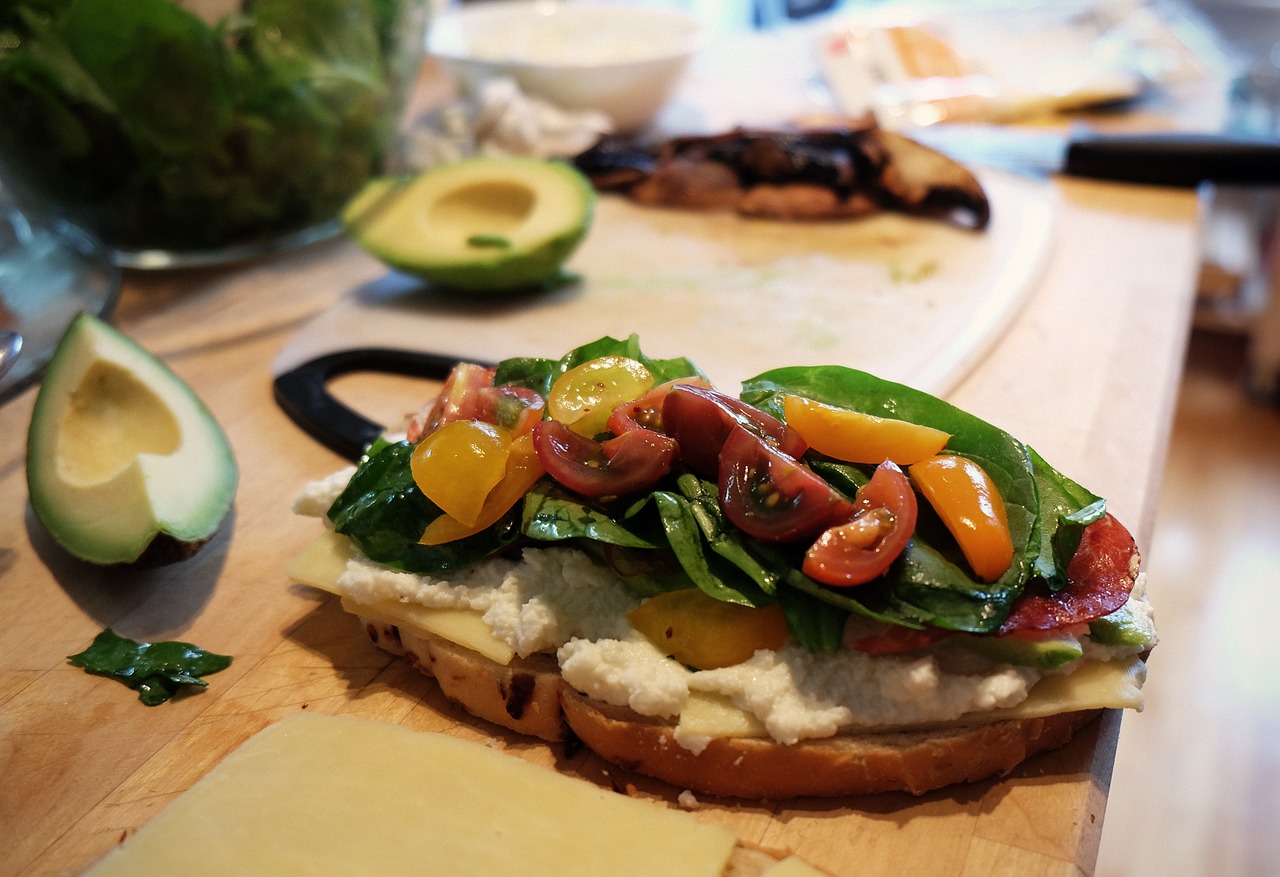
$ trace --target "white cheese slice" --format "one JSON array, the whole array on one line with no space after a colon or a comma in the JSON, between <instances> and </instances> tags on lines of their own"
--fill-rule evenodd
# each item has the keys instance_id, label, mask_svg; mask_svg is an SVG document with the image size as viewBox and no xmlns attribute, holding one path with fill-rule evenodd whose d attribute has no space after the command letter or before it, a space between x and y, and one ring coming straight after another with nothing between
<instances>
[{"instance_id":1,"label":"white cheese slice","mask_svg":"<svg viewBox=\"0 0 1280 877\"><path fill-rule=\"evenodd\" d=\"M692 690L680 711L678 723L678 733L684 739L703 738L761 737L768 735L765 726L755 715L736 706L728 696L712 693Z\"/></svg>"},{"instance_id":2,"label":"white cheese slice","mask_svg":"<svg viewBox=\"0 0 1280 877\"><path fill-rule=\"evenodd\" d=\"M286 565L285 573L293 581L342 596L338 581L346 568L347 562L355 556L356 550L347 537L332 531L327 531L310 543Z\"/></svg>"},{"instance_id":3,"label":"white cheese slice","mask_svg":"<svg viewBox=\"0 0 1280 877\"><path fill-rule=\"evenodd\" d=\"M351 717L293 713L253 737L87 872L91 876L167 874L251 877L282 874L373 875L465 875L469 877L600 877L716 877L723 872L737 840L732 828L701 822L690 814L631 798L469 741Z\"/></svg>"},{"instance_id":4,"label":"white cheese slice","mask_svg":"<svg viewBox=\"0 0 1280 877\"><path fill-rule=\"evenodd\" d=\"M479 653L503 665L509 664L516 653L509 644L493 635L492 630L477 612L461 609L427 607L419 604L388 600L370 604L355 603L345 596L338 582L356 551L348 538L329 530L304 548L286 567L286 574L294 581L341 596L344 610L351 614L414 631L435 634Z\"/></svg>"},{"instance_id":5,"label":"white cheese slice","mask_svg":"<svg viewBox=\"0 0 1280 877\"><path fill-rule=\"evenodd\" d=\"M1135 656L1105 662L1097 661L1084 661L1069 674L1047 674L1038 681L1024 701L1014 707L995 711L980 718L985 721L990 715L999 718L1032 718L1090 709L1115 708L1141 710L1144 704L1142 686L1147 676L1146 663Z\"/></svg>"},{"instance_id":6,"label":"white cheese slice","mask_svg":"<svg viewBox=\"0 0 1280 877\"><path fill-rule=\"evenodd\" d=\"M503 665L509 664L515 655L514 647L496 637L479 612L468 609L425 607L420 604L386 600L371 604L358 603L343 597L342 602L343 611L372 620L395 625L402 629L425 631L439 636L477 652Z\"/></svg>"}]
</instances>

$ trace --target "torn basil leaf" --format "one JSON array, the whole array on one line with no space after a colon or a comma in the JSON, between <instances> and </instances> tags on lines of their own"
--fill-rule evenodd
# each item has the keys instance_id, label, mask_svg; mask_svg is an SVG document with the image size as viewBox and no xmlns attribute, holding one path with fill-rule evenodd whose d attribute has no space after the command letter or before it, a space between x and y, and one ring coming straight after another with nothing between
<instances>
[{"instance_id":1,"label":"torn basil leaf","mask_svg":"<svg viewBox=\"0 0 1280 877\"><path fill-rule=\"evenodd\" d=\"M208 684L199 677L223 670L233 662L231 657L212 653L190 643L171 641L152 643L141 643L118 635L110 627L97 635L91 645L84 651L68 657L70 662L92 674L111 677L139 692L139 699L148 706L158 705L172 698L184 685L204 687Z\"/></svg>"}]
</instances>

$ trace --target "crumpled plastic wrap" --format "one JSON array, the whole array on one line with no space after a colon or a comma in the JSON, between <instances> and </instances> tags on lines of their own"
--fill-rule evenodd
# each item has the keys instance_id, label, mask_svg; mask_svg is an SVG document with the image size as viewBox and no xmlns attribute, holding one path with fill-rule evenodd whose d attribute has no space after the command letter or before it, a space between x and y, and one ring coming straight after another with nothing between
<instances>
[{"instance_id":1,"label":"crumpled plastic wrap","mask_svg":"<svg viewBox=\"0 0 1280 877\"><path fill-rule=\"evenodd\" d=\"M409 167L426 168L474 154L505 155L568 159L588 149L602 137L614 131L614 125L608 116L600 112L565 109L542 99L524 94L512 78L497 78L486 82L470 100L456 102L440 109L407 134L406 156Z\"/></svg>"}]
</instances>

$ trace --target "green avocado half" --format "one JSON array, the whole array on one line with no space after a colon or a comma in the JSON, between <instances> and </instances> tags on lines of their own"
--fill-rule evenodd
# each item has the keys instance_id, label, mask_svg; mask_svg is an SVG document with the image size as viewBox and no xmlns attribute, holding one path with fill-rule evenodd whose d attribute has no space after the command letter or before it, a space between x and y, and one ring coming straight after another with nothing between
<instances>
[{"instance_id":1,"label":"green avocado half","mask_svg":"<svg viewBox=\"0 0 1280 877\"><path fill-rule=\"evenodd\" d=\"M163 363L125 335L96 317L83 313L72 321L56 348L39 389L28 433L26 472L32 509L56 541L73 555L96 564L144 563L151 566L180 560L192 555L214 534L232 506L239 472L226 434L188 385Z\"/></svg>"},{"instance_id":2,"label":"green avocado half","mask_svg":"<svg viewBox=\"0 0 1280 877\"><path fill-rule=\"evenodd\" d=\"M565 161L530 158L478 156L443 165L409 178L380 178L366 185L344 209L343 223L356 242L387 265L444 287L475 293L500 293L538 287L560 276L562 265L578 246L592 224L596 195L588 179Z\"/></svg>"}]
</instances>

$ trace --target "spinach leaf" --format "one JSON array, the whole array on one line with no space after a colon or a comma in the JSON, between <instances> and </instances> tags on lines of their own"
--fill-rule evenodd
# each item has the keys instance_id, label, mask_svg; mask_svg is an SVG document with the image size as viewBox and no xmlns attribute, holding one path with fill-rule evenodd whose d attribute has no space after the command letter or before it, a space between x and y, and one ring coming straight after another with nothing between
<instances>
[{"instance_id":1,"label":"spinach leaf","mask_svg":"<svg viewBox=\"0 0 1280 877\"><path fill-rule=\"evenodd\" d=\"M564 491L547 478L529 491L524 500L521 526L526 536L541 541L556 541L572 539L584 539L627 548L654 549L660 547L660 543L627 526L622 518L615 518L602 509L588 504L582 498Z\"/></svg>"},{"instance_id":2,"label":"spinach leaf","mask_svg":"<svg viewBox=\"0 0 1280 877\"><path fill-rule=\"evenodd\" d=\"M740 570L714 553L707 553L693 503L677 493L669 491L654 491L647 499L657 510L665 530L668 542L689 579L706 594L721 601L756 607L772 602L767 594L742 574Z\"/></svg>"},{"instance_id":3,"label":"spinach leaf","mask_svg":"<svg viewBox=\"0 0 1280 877\"><path fill-rule=\"evenodd\" d=\"M786 576L786 583L790 588L815 600L844 611L845 614L854 613L879 621L914 628L922 627L922 623L905 614L892 614L887 610L872 606L870 602L854 598L853 594L863 597L875 597L874 586L867 585L856 588L835 589L823 585L803 574L800 569L791 569Z\"/></svg>"},{"instance_id":4,"label":"spinach leaf","mask_svg":"<svg viewBox=\"0 0 1280 877\"><path fill-rule=\"evenodd\" d=\"M154 706L168 701L184 686L203 688L208 684L200 677L226 669L232 662L232 657L212 653L190 643L171 641L152 643L142 643L120 636L108 627L96 636L92 644L85 650L67 658L71 663L93 674L110 677L139 692L139 698L146 706Z\"/></svg>"},{"instance_id":5,"label":"spinach leaf","mask_svg":"<svg viewBox=\"0 0 1280 877\"><path fill-rule=\"evenodd\" d=\"M1067 585L1066 568L1079 546L1084 528L1102 518L1107 510L1105 501L1055 470L1032 448L1031 455L1037 481L1040 504L1038 527L1036 534L1039 551L1033 562L1033 572L1045 581L1051 591L1059 591Z\"/></svg>"},{"instance_id":6,"label":"spinach leaf","mask_svg":"<svg viewBox=\"0 0 1280 877\"><path fill-rule=\"evenodd\" d=\"M413 479L409 462L414 446L408 442L403 441L389 444L364 459L348 484L330 507L328 514L337 532L344 534L370 559L394 568L414 573L436 573L460 569L505 550L522 537L513 511L495 526L467 538L437 546L421 545L419 541L428 524L442 513L419 489Z\"/></svg>"},{"instance_id":7,"label":"spinach leaf","mask_svg":"<svg viewBox=\"0 0 1280 877\"><path fill-rule=\"evenodd\" d=\"M691 473L685 473L676 480L679 493L689 502L689 511L710 549L747 575L765 594L775 595L791 560L779 557L763 543L750 540L741 532L728 523L720 506L717 484L706 481Z\"/></svg>"},{"instance_id":8,"label":"spinach leaf","mask_svg":"<svg viewBox=\"0 0 1280 877\"><path fill-rule=\"evenodd\" d=\"M777 595L791 636L808 651L818 653L834 653L842 647L844 628L850 611L797 588L782 588Z\"/></svg>"}]
</instances>

